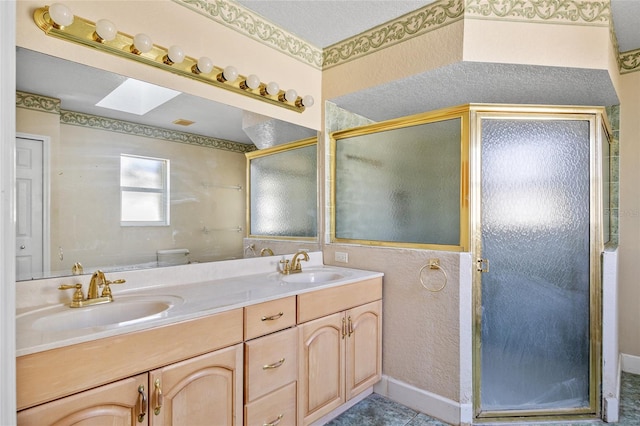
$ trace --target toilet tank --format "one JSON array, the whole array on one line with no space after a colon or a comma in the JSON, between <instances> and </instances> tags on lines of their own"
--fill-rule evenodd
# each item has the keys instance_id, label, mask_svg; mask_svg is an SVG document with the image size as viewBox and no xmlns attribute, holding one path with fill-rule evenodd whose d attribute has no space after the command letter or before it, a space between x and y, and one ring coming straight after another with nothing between
<instances>
[{"instance_id":1,"label":"toilet tank","mask_svg":"<svg viewBox=\"0 0 640 426\"><path fill-rule=\"evenodd\" d=\"M157 260L158 266L172 266L188 264L189 262L188 256L189 254L189 250L184 248L176 249L157 250Z\"/></svg>"}]
</instances>

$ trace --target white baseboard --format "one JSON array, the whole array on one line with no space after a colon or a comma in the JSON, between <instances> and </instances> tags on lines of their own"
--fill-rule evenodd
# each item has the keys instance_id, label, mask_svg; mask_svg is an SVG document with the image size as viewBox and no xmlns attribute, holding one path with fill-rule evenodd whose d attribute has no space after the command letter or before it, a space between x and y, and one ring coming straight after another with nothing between
<instances>
[{"instance_id":1,"label":"white baseboard","mask_svg":"<svg viewBox=\"0 0 640 426\"><path fill-rule=\"evenodd\" d=\"M464 409L465 417L473 412L471 407L463 407L457 402L412 386L408 384L383 375L382 380L374 386L374 392L389 398L408 407L451 424L458 425L461 421L461 409Z\"/></svg>"},{"instance_id":2,"label":"white baseboard","mask_svg":"<svg viewBox=\"0 0 640 426\"><path fill-rule=\"evenodd\" d=\"M634 374L640 374L640 357L632 355L625 354L621 354L622 362L622 371Z\"/></svg>"}]
</instances>

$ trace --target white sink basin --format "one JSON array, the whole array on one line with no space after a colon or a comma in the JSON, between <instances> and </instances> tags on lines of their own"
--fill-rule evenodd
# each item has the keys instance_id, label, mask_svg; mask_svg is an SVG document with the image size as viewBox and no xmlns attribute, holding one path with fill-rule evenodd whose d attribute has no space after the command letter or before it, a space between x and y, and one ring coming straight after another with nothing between
<instances>
[{"instance_id":1,"label":"white sink basin","mask_svg":"<svg viewBox=\"0 0 640 426\"><path fill-rule=\"evenodd\" d=\"M175 296L120 296L110 303L78 308L71 308L65 305L46 308L22 314L16 317L17 328L48 332L56 332L96 327L108 327L129 325L162 317L172 307L182 303L182 298Z\"/></svg>"},{"instance_id":2,"label":"white sink basin","mask_svg":"<svg viewBox=\"0 0 640 426\"><path fill-rule=\"evenodd\" d=\"M302 272L296 273L289 275L284 275L281 279L282 281L290 283L322 283L340 280L345 276L335 271L310 271L306 272L304 271Z\"/></svg>"}]
</instances>

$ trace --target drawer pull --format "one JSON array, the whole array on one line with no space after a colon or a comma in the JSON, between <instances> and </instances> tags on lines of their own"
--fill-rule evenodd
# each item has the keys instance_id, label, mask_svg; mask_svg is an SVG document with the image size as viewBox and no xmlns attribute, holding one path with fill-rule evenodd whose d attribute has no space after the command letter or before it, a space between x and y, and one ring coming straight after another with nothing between
<instances>
[{"instance_id":1,"label":"drawer pull","mask_svg":"<svg viewBox=\"0 0 640 426\"><path fill-rule=\"evenodd\" d=\"M262 366L263 370L274 369L279 367L282 366L285 361L285 358L281 358L280 360L275 363Z\"/></svg>"},{"instance_id":2,"label":"drawer pull","mask_svg":"<svg viewBox=\"0 0 640 426\"><path fill-rule=\"evenodd\" d=\"M145 415L146 417L147 405L147 400L145 391L145 387L141 384L138 389L139 395L140 413L139 411L138 418L138 422L142 423L144 420Z\"/></svg>"},{"instance_id":3,"label":"drawer pull","mask_svg":"<svg viewBox=\"0 0 640 426\"><path fill-rule=\"evenodd\" d=\"M284 413L283 413L279 415L276 420L273 421L268 423L264 423L263 426L277 426L280 422L282 419L284 415Z\"/></svg>"},{"instance_id":4,"label":"drawer pull","mask_svg":"<svg viewBox=\"0 0 640 426\"><path fill-rule=\"evenodd\" d=\"M269 321L276 320L282 317L285 314L282 312L278 312L280 313L270 316L263 316L261 319L261 321Z\"/></svg>"},{"instance_id":5,"label":"drawer pull","mask_svg":"<svg viewBox=\"0 0 640 426\"><path fill-rule=\"evenodd\" d=\"M154 383L155 387L156 395L156 405L154 409L154 413L155 415L159 415L161 411L163 404L163 396L159 379L156 379Z\"/></svg>"}]
</instances>

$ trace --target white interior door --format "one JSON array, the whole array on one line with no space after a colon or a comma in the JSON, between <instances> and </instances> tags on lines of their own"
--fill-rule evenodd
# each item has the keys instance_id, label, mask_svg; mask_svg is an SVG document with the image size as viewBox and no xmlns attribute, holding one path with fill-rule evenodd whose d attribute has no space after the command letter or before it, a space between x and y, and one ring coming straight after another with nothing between
<instances>
[{"instance_id":1,"label":"white interior door","mask_svg":"<svg viewBox=\"0 0 640 426\"><path fill-rule=\"evenodd\" d=\"M45 138L22 136L16 136L16 280L25 280L40 277L45 269L45 251L45 233L46 229L45 222Z\"/></svg>"}]
</instances>

